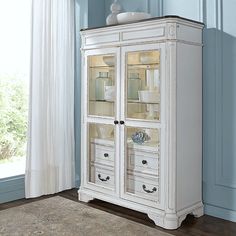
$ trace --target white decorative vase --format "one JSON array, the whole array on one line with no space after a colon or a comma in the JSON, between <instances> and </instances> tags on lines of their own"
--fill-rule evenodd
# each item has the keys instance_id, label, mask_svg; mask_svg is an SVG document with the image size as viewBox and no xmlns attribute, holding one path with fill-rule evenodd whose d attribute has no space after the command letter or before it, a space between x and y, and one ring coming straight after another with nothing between
<instances>
[{"instance_id":1,"label":"white decorative vase","mask_svg":"<svg viewBox=\"0 0 236 236\"><path fill-rule=\"evenodd\" d=\"M106 19L106 23L107 25L111 25L118 24L117 17L117 13L118 15L121 11L121 6L118 2L118 0L113 0L115 1L111 4L110 8L111 12L112 13L108 15Z\"/></svg>"}]
</instances>

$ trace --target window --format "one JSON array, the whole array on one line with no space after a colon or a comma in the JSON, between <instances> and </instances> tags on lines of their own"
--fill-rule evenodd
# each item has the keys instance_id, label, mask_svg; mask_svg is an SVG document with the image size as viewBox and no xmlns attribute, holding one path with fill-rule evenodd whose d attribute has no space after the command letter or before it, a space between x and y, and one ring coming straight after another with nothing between
<instances>
[{"instance_id":1,"label":"window","mask_svg":"<svg viewBox=\"0 0 236 236\"><path fill-rule=\"evenodd\" d=\"M25 169L26 141L28 106L28 87L30 66L30 20L31 0L2 0L0 3L0 27L1 31L0 40L0 178L3 178L17 175L24 174Z\"/></svg>"}]
</instances>

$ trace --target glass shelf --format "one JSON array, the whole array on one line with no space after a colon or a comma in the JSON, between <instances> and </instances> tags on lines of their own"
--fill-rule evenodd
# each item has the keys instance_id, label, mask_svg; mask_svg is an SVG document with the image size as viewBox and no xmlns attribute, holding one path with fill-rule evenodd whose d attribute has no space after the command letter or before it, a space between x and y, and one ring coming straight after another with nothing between
<instances>
[{"instance_id":1,"label":"glass shelf","mask_svg":"<svg viewBox=\"0 0 236 236\"><path fill-rule=\"evenodd\" d=\"M159 100L158 102L145 102L137 100L128 100L128 103L132 104L136 103L141 104L155 104L153 105L157 104L160 104Z\"/></svg>"},{"instance_id":2,"label":"glass shelf","mask_svg":"<svg viewBox=\"0 0 236 236\"><path fill-rule=\"evenodd\" d=\"M89 100L89 102L100 102L107 103L105 102L110 103L114 103L114 101L110 100Z\"/></svg>"},{"instance_id":3,"label":"glass shelf","mask_svg":"<svg viewBox=\"0 0 236 236\"><path fill-rule=\"evenodd\" d=\"M99 65L95 66L90 66L89 69L110 69L108 70L113 69L116 67L114 66L102 65Z\"/></svg>"},{"instance_id":4,"label":"glass shelf","mask_svg":"<svg viewBox=\"0 0 236 236\"><path fill-rule=\"evenodd\" d=\"M155 63L156 64L128 64L127 67L128 65L128 70L133 69L157 69L159 68L159 64Z\"/></svg>"}]
</instances>

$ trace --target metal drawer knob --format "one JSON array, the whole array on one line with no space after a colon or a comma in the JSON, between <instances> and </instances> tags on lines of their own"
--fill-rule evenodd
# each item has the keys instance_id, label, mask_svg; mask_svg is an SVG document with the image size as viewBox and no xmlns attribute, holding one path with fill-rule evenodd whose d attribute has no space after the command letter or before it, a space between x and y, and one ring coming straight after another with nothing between
<instances>
[{"instance_id":1,"label":"metal drawer knob","mask_svg":"<svg viewBox=\"0 0 236 236\"><path fill-rule=\"evenodd\" d=\"M142 185L144 191L148 193L152 193L157 191L157 188L155 187L152 188L154 189L150 190L146 189L146 186L144 185Z\"/></svg>"},{"instance_id":2,"label":"metal drawer knob","mask_svg":"<svg viewBox=\"0 0 236 236\"><path fill-rule=\"evenodd\" d=\"M101 174L98 174L98 176L99 180L104 181L108 181L110 178L108 175L104 180L101 176Z\"/></svg>"},{"instance_id":3,"label":"metal drawer knob","mask_svg":"<svg viewBox=\"0 0 236 236\"><path fill-rule=\"evenodd\" d=\"M108 153L104 153L104 157L108 157L110 155Z\"/></svg>"},{"instance_id":4,"label":"metal drawer knob","mask_svg":"<svg viewBox=\"0 0 236 236\"><path fill-rule=\"evenodd\" d=\"M148 163L147 162L146 160L142 160L142 164L144 165Z\"/></svg>"}]
</instances>

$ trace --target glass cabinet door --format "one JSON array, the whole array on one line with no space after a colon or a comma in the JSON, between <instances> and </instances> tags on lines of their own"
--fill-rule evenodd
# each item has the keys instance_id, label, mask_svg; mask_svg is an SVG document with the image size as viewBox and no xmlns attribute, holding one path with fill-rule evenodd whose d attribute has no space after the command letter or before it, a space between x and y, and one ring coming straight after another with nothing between
<instances>
[{"instance_id":1,"label":"glass cabinet door","mask_svg":"<svg viewBox=\"0 0 236 236\"><path fill-rule=\"evenodd\" d=\"M161 149L163 141L162 123L165 115L161 113L161 105L163 102L161 100L164 84L163 78L164 74L164 46L161 44L146 44L148 45L128 46L122 49L122 59L124 64L123 73L124 78L123 107L121 113L122 120L124 119L125 124L122 130L122 137L123 143L122 152L124 156L122 160L122 166L124 173L122 179L122 185L124 186L121 191L121 196L125 199L131 200L150 206L154 204L159 207L162 207L160 192Z\"/></svg>"},{"instance_id":2,"label":"glass cabinet door","mask_svg":"<svg viewBox=\"0 0 236 236\"><path fill-rule=\"evenodd\" d=\"M147 50L145 51L126 52L126 59L125 57L126 65L126 104L126 118L131 119L136 119L156 121L160 121L160 82L161 84L160 75L160 50Z\"/></svg>"},{"instance_id":3,"label":"glass cabinet door","mask_svg":"<svg viewBox=\"0 0 236 236\"><path fill-rule=\"evenodd\" d=\"M115 110L116 104L115 106L116 90L116 75L115 71L116 71L115 67L116 59L116 54L109 54L91 55L87 57L88 77L88 115L106 117L115 117Z\"/></svg>"}]
</instances>

